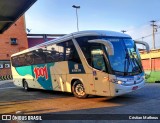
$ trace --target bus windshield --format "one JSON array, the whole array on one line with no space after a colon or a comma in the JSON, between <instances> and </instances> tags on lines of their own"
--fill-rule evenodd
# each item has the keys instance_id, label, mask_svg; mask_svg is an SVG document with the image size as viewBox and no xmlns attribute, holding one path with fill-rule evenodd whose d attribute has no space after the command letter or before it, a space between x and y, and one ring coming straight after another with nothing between
<instances>
[{"instance_id":1,"label":"bus windshield","mask_svg":"<svg viewBox=\"0 0 160 123\"><path fill-rule=\"evenodd\" d=\"M114 55L109 55L109 59L111 66L111 67L115 74L120 75L134 75L138 74L142 72L142 66L139 53L137 48L133 40L131 39L120 39L116 38L118 39L105 39L108 40L113 44L114 50Z\"/></svg>"},{"instance_id":2,"label":"bus windshield","mask_svg":"<svg viewBox=\"0 0 160 123\"><path fill-rule=\"evenodd\" d=\"M82 50L84 54L89 65L99 70L105 71L104 70L104 66L98 67L93 64L95 61L96 63L98 62L94 59L97 59L102 56L103 56L105 60L107 62L105 64L101 64L101 65L110 64L110 67L113 74L125 76L130 75L136 75L140 73L142 73L142 68L140 56L139 52L134 42L131 38L114 37L100 36L84 36L86 37L81 37L76 39ZM95 39L101 39L106 40L111 42L114 48L114 55L106 55L105 54L104 50L105 51L101 45L97 43L88 43L88 40L93 40ZM103 55L102 54L96 55L93 54L98 53L97 51L103 51ZM93 49L94 51L95 52L91 52ZM101 62L103 59L101 57ZM104 72L109 72L105 69L106 71ZM93 60L91 63L91 59ZM93 58L90 57L93 56ZM98 64L100 62L99 60ZM108 56L108 58L106 57ZM93 48L94 46L94 49ZM107 47L106 48L107 50ZM95 58L96 57L98 58ZM108 62L110 63L107 63Z\"/></svg>"}]
</instances>

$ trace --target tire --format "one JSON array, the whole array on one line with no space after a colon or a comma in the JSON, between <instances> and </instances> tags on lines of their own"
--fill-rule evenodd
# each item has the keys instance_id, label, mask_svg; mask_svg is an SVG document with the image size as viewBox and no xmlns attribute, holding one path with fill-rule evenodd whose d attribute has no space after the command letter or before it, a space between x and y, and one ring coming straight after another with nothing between
<instances>
[{"instance_id":1,"label":"tire","mask_svg":"<svg viewBox=\"0 0 160 123\"><path fill-rule=\"evenodd\" d=\"M83 85L81 81L78 80L74 82L72 86L72 91L75 97L83 99L87 97L88 96L85 92L84 86Z\"/></svg>"},{"instance_id":2,"label":"tire","mask_svg":"<svg viewBox=\"0 0 160 123\"><path fill-rule=\"evenodd\" d=\"M23 87L25 91L29 91L29 89L28 84L26 80L24 80L23 83Z\"/></svg>"}]
</instances>

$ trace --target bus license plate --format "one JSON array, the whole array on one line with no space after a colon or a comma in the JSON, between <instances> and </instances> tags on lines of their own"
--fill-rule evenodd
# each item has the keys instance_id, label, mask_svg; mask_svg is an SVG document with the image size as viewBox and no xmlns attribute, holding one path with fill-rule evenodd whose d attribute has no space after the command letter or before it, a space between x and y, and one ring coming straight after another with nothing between
<instances>
[{"instance_id":1,"label":"bus license plate","mask_svg":"<svg viewBox=\"0 0 160 123\"><path fill-rule=\"evenodd\" d=\"M131 89L133 90L137 90L138 88L138 86L135 86Z\"/></svg>"}]
</instances>

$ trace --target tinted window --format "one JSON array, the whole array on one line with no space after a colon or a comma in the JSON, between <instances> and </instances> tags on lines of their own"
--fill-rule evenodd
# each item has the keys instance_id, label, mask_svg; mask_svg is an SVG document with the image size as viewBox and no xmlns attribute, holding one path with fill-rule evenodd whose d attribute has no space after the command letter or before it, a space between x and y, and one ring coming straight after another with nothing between
<instances>
[{"instance_id":1,"label":"tinted window","mask_svg":"<svg viewBox=\"0 0 160 123\"><path fill-rule=\"evenodd\" d=\"M68 41L67 43L66 41L66 51L65 49L66 53L65 52L66 55L65 60L68 61L72 61L77 63L81 63L81 61L77 51L72 41Z\"/></svg>"},{"instance_id":2,"label":"tinted window","mask_svg":"<svg viewBox=\"0 0 160 123\"><path fill-rule=\"evenodd\" d=\"M57 45L59 54L57 58L59 62L60 61L64 61L65 59L65 51L66 43L68 42L61 42L63 43L58 43Z\"/></svg>"},{"instance_id":3,"label":"tinted window","mask_svg":"<svg viewBox=\"0 0 160 123\"><path fill-rule=\"evenodd\" d=\"M25 56L26 64L24 65L29 65L34 64L34 56L32 52L28 53L26 53ZM21 56L16 56L19 57Z\"/></svg>"},{"instance_id":4,"label":"tinted window","mask_svg":"<svg viewBox=\"0 0 160 123\"><path fill-rule=\"evenodd\" d=\"M104 54L102 46L94 46L94 48L93 46L91 50L92 58L92 67L93 67L99 70L106 72L106 64L104 56Z\"/></svg>"},{"instance_id":5,"label":"tinted window","mask_svg":"<svg viewBox=\"0 0 160 123\"><path fill-rule=\"evenodd\" d=\"M27 53L14 57L12 57L11 62L12 60L12 65L16 67L20 66L24 66L37 64L41 64L55 62L67 61L71 61L79 63L81 63L81 61L78 54L76 49L72 41L73 40L71 40L60 43L54 44L53 44L46 47L41 48Z\"/></svg>"},{"instance_id":6,"label":"tinted window","mask_svg":"<svg viewBox=\"0 0 160 123\"><path fill-rule=\"evenodd\" d=\"M34 60L33 64L44 64L45 63L46 55L43 50L44 49L37 49L39 50L32 51L33 58Z\"/></svg>"},{"instance_id":7,"label":"tinted window","mask_svg":"<svg viewBox=\"0 0 160 123\"><path fill-rule=\"evenodd\" d=\"M105 53L104 48L105 50L104 45L97 43L88 43L88 40L98 39L100 37L94 36L84 36L86 37L81 37L76 39L79 45L80 46L83 53L89 65L99 70L106 71L107 71L106 62L104 58L104 51Z\"/></svg>"},{"instance_id":8,"label":"tinted window","mask_svg":"<svg viewBox=\"0 0 160 123\"><path fill-rule=\"evenodd\" d=\"M58 48L57 44L55 44L47 46L46 50L44 51L46 55L46 61L47 63L54 62L58 62L59 60L59 46Z\"/></svg>"},{"instance_id":9,"label":"tinted window","mask_svg":"<svg viewBox=\"0 0 160 123\"><path fill-rule=\"evenodd\" d=\"M18 63L21 67L22 66L26 64L25 55L19 55L21 56L17 57L18 59Z\"/></svg>"},{"instance_id":10,"label":"tinted window","mask_svg":"<svg viewBox=\"0 0 160 123\"><path fill-rule=\"evenodd\" d=\"M81 37L76 39L85 57L89 65L92 66L91 59L92 58L91 55L91 46L93 45L97 45L97 43L88 43L88 40L96 39L99 37L95 36L88 36L84 37Z\"/></svg>"},{"instance_id":11,"label":"tinted window","mask_svg":"<svg viewBox=\"0 0 160 123\"><path fill-rule=\"evenodd\" d=\"M18 65L18 57L12 57L11 61L13 66L17 67Z\"/></svg>"}]
</instances>

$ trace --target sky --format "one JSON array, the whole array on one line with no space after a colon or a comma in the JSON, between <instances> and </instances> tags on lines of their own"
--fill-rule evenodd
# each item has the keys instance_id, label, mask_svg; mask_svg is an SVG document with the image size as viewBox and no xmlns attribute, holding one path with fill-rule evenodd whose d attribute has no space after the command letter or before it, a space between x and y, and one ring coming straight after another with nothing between
<instances>
[{"instance_id":1,"label":"sky","mask_svg":"<svg viewBox=\"0 0 160 123\"><path fill-rule=\"evenodd\" d=\"M68 34L77 31L76 20L76 12L75 8L72 8L72 5L79 5L81 9L78 9L79 27L79 31L88 30L109 30L114 31L121 32L121 30L127 30L126 34L128 34L134 39L142 40L142 37L144 37L143 40L150 44L151 49L152 47L152 33L151 20L157 20L156 25L160 26L160 0L39 0L25 13L26 23L26 27L32 31L29 33L48 34ZM155 35L156 48L160 48L160 27Z\"/></svg>"}]
</instances>

